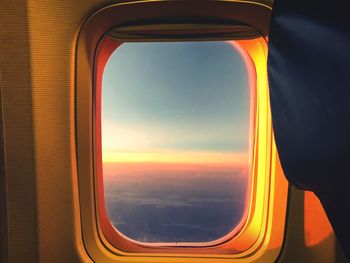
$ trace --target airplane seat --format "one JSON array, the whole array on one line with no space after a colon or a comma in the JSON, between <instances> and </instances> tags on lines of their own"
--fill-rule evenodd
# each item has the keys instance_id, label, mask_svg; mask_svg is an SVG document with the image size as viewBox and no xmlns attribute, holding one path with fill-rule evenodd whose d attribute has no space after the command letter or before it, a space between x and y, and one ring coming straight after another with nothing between
<instances>
[{"instance_id":1,"label":"airplane seat","mask_svg":"<svg viewBox=\"0 0 350 263\"><path fill-rule=\"evenodd\" d=\"M349 174L350 152L350 124L348 120L350 113L349 103L350 91L348 82L350 73L349 67L350 55L349 47L350 43L350 21L346 12L346 1L329 2L325 0L317 1L289 0L275 0L270 28L269 41L268 73L269 77L272 117L277 146L284 172L290 182L302 189L315 192L322 204L332 225L338 239L348 258L350 258L350 229L349 218L350 214L349 191L350 179Z\"/></svg>"}]
</instances>

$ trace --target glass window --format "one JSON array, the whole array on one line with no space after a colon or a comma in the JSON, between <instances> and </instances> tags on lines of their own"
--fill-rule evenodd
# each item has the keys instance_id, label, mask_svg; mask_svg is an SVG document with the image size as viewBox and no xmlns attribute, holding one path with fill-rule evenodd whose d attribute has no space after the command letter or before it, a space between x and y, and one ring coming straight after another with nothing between
<instances>
[{"instance_id":1,"label":"glass window","mask_svg":"<svg viewBox=\"0 0 350 263\"><path fill-rule=\"evenodd\" d=\"M101 118L103 174L105 204L109 220L118 232L133 240L148 243L198 243L214 241L237 232L246 218L248 203L250 194L252 143L251 92L249 86L247 67L239 49L232 42L222 41L205 41L203 42L177 42L123 43L112 54L107 62L102 78L102 114Z\"/></svg>"}]
</instances>

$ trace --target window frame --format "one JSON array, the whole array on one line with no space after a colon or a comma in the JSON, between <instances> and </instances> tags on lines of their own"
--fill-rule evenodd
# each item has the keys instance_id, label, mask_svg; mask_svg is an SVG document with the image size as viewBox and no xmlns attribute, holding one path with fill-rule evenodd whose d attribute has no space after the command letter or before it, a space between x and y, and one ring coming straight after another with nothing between
<instances>
[{"instance_id":1,"label":"window frame","mask_svg":"<svg viewBox=\"0 0 350 263\"><path fill-rule=\"evenodd\" d=\"M207 253L209 248L214 248L219 246L228 247L235 249L231 245L223 244L226 242L231 243L231 240L235 238L246 225L249 215L249 208L251 200L252 182L252 177L253 171L252 167L254 151L253 147L255 134L254 130L255 122L256 100L256 75L254 63L249 55L239 43L231 41L227 41L240 55L245 64L247 72L248 82L250 111L249 116L250 120L249 131L249 155L248 180L246 193L245 208L241 220L230 232L218 239L207 242L178 242L150 243L135 241L120 232L111 224L105 207L103 175L102 148L101 110L102 104L102 81L104 69L109 58L118 48L123 43L107 35L101 40L97 49L95 72L95 96L94 100L95 104L94 115L95 148L96 180L97 197L99 220L102 233L105 237L113 246L121 248L122 247L129 252L140 252L144 250L147 252L163 252L165 248L172 253L180 253L184 252L193 253ZM161 250L156 248L162 248Z\"/></svg>"},{"instance_id":2,"label":"window frame","mask_svg":"<svg viewBox=\"0 0 350 263\"><path fill-rule=\"evenodd\" d=\"M266 52L267 46L265 41L260 41L260 55L246 39L238 41L250 55L256 66L263 67L256 71L263 72L265 76L257 77L257 88L256 117L253 168L253 183L252 200L261 200L261 204L252 201L249 208L250 213L261 213L260 219L255 216L250 217L240 233L234 239L235 246L227 246L227 242L217 245L198 248L191 248L145 247L141 244L131 249L121 241L114 244L107 240L101 228L99 196L100 186L97 175L100 168L96 162L96 155L99 151L96 147L96 132L95 128L96 120L94 99L96 97L94 84L96 80L95 67L97 46L103 35L113 27L119 24L125 24L125 19L136 20L135 16L144 20L150 19L161 10L165 12L184 12L189 17L202 17L206 15L212 19L214 13L219 18L232 15L232 22L237 18L237 7L244 8L249 4L252 10L261 8L270 13L270 7L261 3L244 1L203 1L203 5L209 5L210 14L203 14L194 8L199 2L190 0L184 4L179 1L154 1L123 2L101 9L85 23L80 33L77 45L76 89L76 112L78 176L83 241L88 252L94 258L102 258L107 262L114 262L122 256L124 260L131 260L144 256L148 258L161 259L163 263L175 258L190 257L194 261L198 259L210 261L215 258L230 260L234 258L244 261L247 257L259 259L271 255L265 250L271 246L271 240L275 239L276 247L274 254L278 253L282 245L287 193L287 184L283 177L273 139L268 96L266 66ZM199 37L204 40L213 38L211 36ZM279 189L275 187L276 181L280 182ZM277 223L276 218L283 221L275 225L271 222ZM228 38L215 36L215 40ZM282 210L276 213L276 205ZM222 14L223 8L226 14ZM133 14L127 16L122 14Z\"/></svg>"}]
</instances>

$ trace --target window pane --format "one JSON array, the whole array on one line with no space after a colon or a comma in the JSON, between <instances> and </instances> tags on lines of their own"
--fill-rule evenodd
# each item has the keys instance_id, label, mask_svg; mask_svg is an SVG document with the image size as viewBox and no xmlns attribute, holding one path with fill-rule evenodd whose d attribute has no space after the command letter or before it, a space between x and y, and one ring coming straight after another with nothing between
<instances>
[{"instance_id":1,"label":"window pane","mask_svg":"<svg viewBox=\"0 0 350 263\"><path fill-rule=\"evenodd\" d=\"M124 43L116 49L107 62L103 76L102 91L102 140L103 174L106 208L110 221L119 232L134 240L144 242L207 242L216 240L232 232L243 218L246 210L250 176L249 157L251 153L250 145L250 93L248 83L248 74L244 60L236 47L227 41L208 42Z\"/></svg>"}]
</instances>

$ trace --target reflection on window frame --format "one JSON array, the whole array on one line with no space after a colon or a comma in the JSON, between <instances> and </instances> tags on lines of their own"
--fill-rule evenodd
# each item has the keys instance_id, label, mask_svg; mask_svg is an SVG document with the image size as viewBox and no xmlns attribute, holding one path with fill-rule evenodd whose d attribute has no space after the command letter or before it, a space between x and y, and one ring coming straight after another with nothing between
<instances>
[{"instance_id":1,"label":"reflection on window frame","mask_svg":"<svg viewBox=\"0 0 350 263\"><path fill-rule=\"evenodd\" d=\"M97 27L97 23L86 26L78 44L77 89L77 108L78 172L83 238L85 246L89 253L95 259L102 259L106 262L118 261L122 257L124 261L132 261L140 257L146 257L148 261L152 258L152 262L166 262L180 260L184 257L203 262L209 262L213 259L219 259L223 262L229 262L233 259L243 261L273 261L277 256L282 246L288 186L280 166L272 133L266 65L267 53L267 46L266 39L262 37L236 41L240 46L250 57L255 67L250 72L256 72L256 96L254 124L254 152L252 162L252 187L247 218L241 231L228 240L223 240L216 244L205 246L183 246L179 247L165 246L151 246L129 242L123 237L118 237L114 229L109 229L105 222L109 220L103 211L104 207L103 190L100 183L102 170L100 157L101 149L96 139L100 130L98 107L99 89L93 86L99 81L99 74L95 69L92 62L101 63L103 59L107 60L111 52L102 53L97 61L95 51L108 49L96 49L98 41L110 27L107 18L111 20L121 5L112 6L100 12L106 17L100 20L103 26ZM93 35L97 37L91 42L96 44L96 46L89 44ZM206 40L211 38L201 36L197 40ZM243 3L240 1L226 1L232 3ZM163 2L155 0L152 4L157 4ZM179 36L180 41L188 38ZM221 1L208 1L214 4ZM145 40L138 36L137 41ZM108 47L114 50L114 46ZM165 41L170 39L161 38Z\"/></svg>"}]
</instances>

